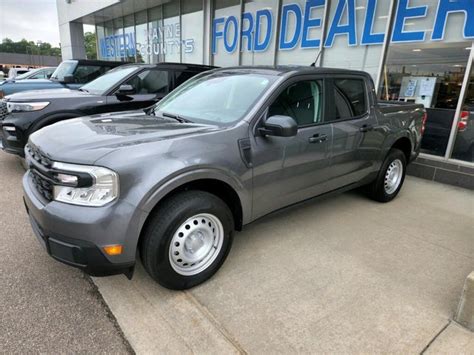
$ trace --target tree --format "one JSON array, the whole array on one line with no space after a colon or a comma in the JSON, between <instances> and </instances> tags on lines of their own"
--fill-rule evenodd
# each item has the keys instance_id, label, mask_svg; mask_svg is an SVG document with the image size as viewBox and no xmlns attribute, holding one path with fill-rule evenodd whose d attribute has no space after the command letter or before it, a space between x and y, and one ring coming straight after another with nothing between
<instances>
[{"instance_id":1,"label":"tree","mask_svg":"<svg viewBox=\"0 0 474 355\"><path fill-rule=\"evenodd\" d=\"M97 45L96 34L91 32L86 32L84 35L84 40L86 55L87 59L97 59Z\"/></svg>"},{"instance_id":2,"label":"tree","mask_svg":"<svg viewBox=\"0 0 474 355\"><path fill-rule=\"evenodd\" d=\"M37 55L39 54L44 55L61 56L61 52L60 48L56 47L52 47L51 43L45 43L47 42L36 44L35 42L22 39L21 41L15 42L8 38L4 38L0 44L0 52L14 53L25 54L32 54Z\"/></svg>"}]
</instances>

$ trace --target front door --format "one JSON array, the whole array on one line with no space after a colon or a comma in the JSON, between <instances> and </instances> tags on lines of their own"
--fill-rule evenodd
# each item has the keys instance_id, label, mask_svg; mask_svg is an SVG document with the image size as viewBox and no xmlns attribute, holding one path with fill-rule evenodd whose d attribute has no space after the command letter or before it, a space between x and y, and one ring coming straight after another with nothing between
<instances>
[{"instance_id":1,"label":"front door","mask_svg":"<svg viewBox=\"0 0 474 355\"><path fill-rule=\"evenodd\" d=\"M283 89L269 106L265 118L275 115L284 115L292 117L298 123L298 132L296 136L287 138L283 137L261 136L256 132L252 141L253 181L253 217L257 218L277 209L290 205L320 194L326 192L326 183L329 177L329 165L332 136L332 125L324 123L326 108L324 89L325 81L321 78L296 79L290 83Z\"/></svg>"}]
</instances>

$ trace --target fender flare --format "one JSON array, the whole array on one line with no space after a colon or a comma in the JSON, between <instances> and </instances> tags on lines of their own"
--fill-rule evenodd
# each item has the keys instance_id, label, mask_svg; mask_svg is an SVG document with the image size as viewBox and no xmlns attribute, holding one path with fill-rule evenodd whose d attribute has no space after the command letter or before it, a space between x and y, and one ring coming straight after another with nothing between
<instances>
[{"instance_id":1,"label":"fender flare","mask_svg":"<svg viewBox=\"0 0 474 355\"><path fill-rule=\"evenodd\" d=\"M182 171L163 182L161 182L154 187L154 189L143 198L138 207L147 214L151 212L159 203L167 195L178 188L188 183L199 180L206 179L218 180L230 186L235 192L239 198L242 209L242 218L244 224L250 220L252 203L251 196L247 194L243 185L239 179L219 169L213 168L200 168L186 171Z\"/></svg>"}]
</instances>

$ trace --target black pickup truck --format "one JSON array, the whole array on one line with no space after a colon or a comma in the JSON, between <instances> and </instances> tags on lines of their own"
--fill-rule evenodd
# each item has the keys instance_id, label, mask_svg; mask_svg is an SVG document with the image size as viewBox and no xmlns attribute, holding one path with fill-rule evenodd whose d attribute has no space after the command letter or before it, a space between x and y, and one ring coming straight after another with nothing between
<instances>
[{"instance_id":1,"label":"black pickup truck","mask_svg":"<svg viewBox=\"0 0 474 355\"><path fill-rule=\"evenodd\" d=\"M7 152L23 156L23 150L30 134L44 127L63 120L93 114L141 109L153 105L176 87L195 75L213 68L208 66L173 63L162 63L160 64L126 64L111 70L102 76L83 86L78 90L72 90L68 88L37 91L31 91L12 95L0 102L0 111L6 108L7 114L1 123L2 129L1 135L3 150Z\"/></svg>"}]
</instances>

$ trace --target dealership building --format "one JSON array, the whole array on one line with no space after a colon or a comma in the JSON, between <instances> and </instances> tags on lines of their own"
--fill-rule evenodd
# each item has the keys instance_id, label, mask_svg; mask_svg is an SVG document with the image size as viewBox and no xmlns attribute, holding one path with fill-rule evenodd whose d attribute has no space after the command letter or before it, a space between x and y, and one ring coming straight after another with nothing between
<instances>
[{"instance_id":1,"label":"dealership building","mask_svg":"<svg viewBox=\"0 0 474 355\"><path fill-rule=\"evenodd\" d=\"M424 178L474 188L474 45L474 0L192 0L57 0L63 59L84 58L84 25L95 25L97 37L97 55L99 59L146 63L173 62L208 64L219 66L258 65L310 65L361 70L368 72L375 81L379 99L423 103L429 112L421 157L411 167L410 173Z\"/></svg>"}]
</instances>

